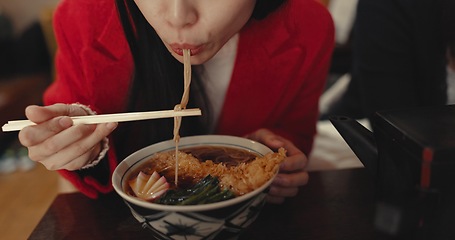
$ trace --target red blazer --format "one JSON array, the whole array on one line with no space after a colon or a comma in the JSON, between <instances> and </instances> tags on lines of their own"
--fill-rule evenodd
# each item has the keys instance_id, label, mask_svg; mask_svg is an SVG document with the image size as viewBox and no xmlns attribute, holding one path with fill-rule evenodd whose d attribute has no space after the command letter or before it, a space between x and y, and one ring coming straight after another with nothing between
<instances>
[{"instance_id":1,"label":"red blazer","mask_svg":"<svg viewBox=\"0 0 455 240\"><path fill-rule=\"evenodd\" d=\"M318 100L323 90L334 44L334 29L331 17L325 7L315 0L289 0L282 8L260 21L252 20L241 31L233 73L215 133L241 136L261 128L267 128L291 140L308 155L310 151L316 131L316 122L318 118ZM54 83L46 91L44 97L45 104L78 102L89 106L98 113L115 113L124 111L127 95L133 68L133 60L120 23L113 0L63 0L56 11L54 19L55 32L59 48L56 57L57 77ZM99 192L106 193L112 190L110 179L100 180L93 176L81 176L77 171L73 172L61 170L60 173L69 180L83 193L95 199ZM110 150L108 154L110 176L121 159L117 159L114 152Z\"/></svg>"}]
</instances>

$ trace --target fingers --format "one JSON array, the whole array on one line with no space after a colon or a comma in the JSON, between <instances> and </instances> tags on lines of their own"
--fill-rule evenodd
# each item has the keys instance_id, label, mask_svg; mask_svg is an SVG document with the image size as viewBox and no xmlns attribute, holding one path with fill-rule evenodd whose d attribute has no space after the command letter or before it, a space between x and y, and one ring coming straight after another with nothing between
<instances>
[{"instance_id":1,"label":"fingers","mask_svg":"<svg viewBox=\"0 0 455 240\"><path fill-rule=\"evenodd\" d=\"M282 147L286 149L288 157L289 156L297 155L299 154L303 154L301 150L296 147L292 142L287 139L280 136L267 129L260 129L248 135L244 137L246 137L251 139L262 143L266 145L272 149L275 150Z\"/></svg>"},{"instance_id":2,"label":"fingers","mask_svg":"<svg viewBox=\"0 0 455 240\"><path fill-rule=\"evenodd\" d=\"M88 151L79 157L74 159L66 164L62 166L59 167L59 169L63 169L71 171L78 170L95 160L100 152L101 146L99 143L96 148L95 146L92 150Z\"/></svg>"},{"instance_id":3,"label":"fingers","mask_svg":"<svg viewBox=\"0 0 455 240\"><path fill-rule=\"evenodd\" d=\"M19 133L19 139L22 145L28 147L30 159L41 163L50 170L56 170L60 169L75 170L79 169L96 158L101 150L100 142L117 127L117 123L110 123L94 125L82 125L73 126L73 122L70 116L88 115L87 111L83 108L77 105L55 104L54 105L42 107L33 105L27 107L25 111L28 119L38 124L33 126L29 126L23 129Z\"/></svg>"},{"instance_id":4,"label":"fingers","mask_svg":"<svg viewBox=\"0 0 455 240\"><path fill-rule=\"evenodd\" d=\"M299 187L307 184L309 178L308 174L305 170L308 160L305 154L290 141L278 135L267 129L259 129L246 137L264 144L275 150L281 147L285 148L287 152L287 156L284 161L280 165L280 172L271 185L267 199L268 203L274 203L278 204L283 202L288 197L293 197L298 193Z\"/></svg>"},{"instance_id":5,"label":"fingers","mask_svg":"<svg viewBox=\"0 0 455 240\"><path fill-rule=\"evenodd\" d=\"M278 174L273 183L273 185L274 185L286 188L297 187L299 187L307 184L309 179L309 177L308 172L304 171L300 171L300 172L284 174L280 173Z\"/></svg>"},{"instance_id":6,"label":"fingers","mask_svg":"<svg viewBox=\"0 0 455 240\"><path fill-rule=\"evenodd\" d=\"M285 159L280 165L280 172L290 172L288 173L296 172L304 170L307 165L308 161L308 158L303 153L301 154L295 155L287 157Z\"/></svg>"},{"instance_id":7,"label":"fingers","mask_svg":"<svg viewBox=\"0 0 455 240\"><path fill-rule=\"evenodd\" d=\"M267 197L267 201L270 203L279 204L283 203L286 198L296 196L299 190L300 186L307 185L309 178L308 173L304 171L292 174L280 174L276 177L269 190Z\"/></svg>"},{"instance_id":8,"label":"fingers","mask_svg":"<svg viewBox=\"0 0 455 240\"><path fill-rule=\"evenodd\" d=\"M281 147L284 147L285 143L283 138L275 134L274 133L267 129L260 129L247 136L246 137L251 139L262 143L268 146L273 149L277 149Z\"/></svg>"},{"instance_id":9,"label":"fingers","mask_svg":"<svg viewBox=\"0 0 455 240\"><path fill-rule=\"evenodd\" d=\"M87 164L92 160L95 158L90 158L95 154L91 153L95 151L88 151L77 157L67 158L65 158L61 157L65 155L69 157L68 153L72 152L65 149L63 149L63 150L55 154L50 157L43 160L39 162L45 166L48 170L59 170L63 169L71 171L77 170L81 168Z\"/></svg>"},{"instance_id":10,"label":"fingers","mask_svg":"<svg viewBox=\"0 0 455 240\"><path fill-rule=\"evenodd\" d=\"M49 170L58 170L63 169L71 171L78 170L92 161L95 160L99 153L101 148L100 145L102 143L98 143L90 149L86 150L82 147L78 147L78 150L73 150L75 145L83 145L82 141L75 143L69 147L66 148L48 158L40 162ZM76 154L80 150L82 154L80 155ZM68 158L62 158L61 156L64 156Z\"/></svg>"},{"instance_id":11,"label":"fingers","mask_svg":"<svg viewBox=\"0 0 455 240\"><path fill-rule=\"evenodd\" d=\"M61 115L55 114L51 111L50 111L45 107L35 106L37 105L32 105L27 107L26 106L25 113L26 117L32 121L36 123L40 123L48 120L55 117L59 116Z\"/></svg>"},{"instance_id":12,"label":"fingers","mask_svg":"<svg viewBox=\"0 0 455 240\"><path fill-rule=\"evenodd\" d=\"M305 185L308 181L308 174L298 174L302 176L294 176L298 179L289 180L287 176L282 179L281 180L278 176L270 187L269 192L267 196L267 202L277 204L283 203L286 198L292 197L296 196L299 191L299 186Z\"/></svg>"},{"instance_id":13,"label":"fingers","mask_svg":"<svg viewBox=\"0 0 455 240\"><path fill-rule=\"evenodd\" d=\"M68 116L81 115L85 115L87 114L84 109L73 105L61 104L56 104L44 107L33 105L27 107L25 111L27 118L32 121L39 125L34 126L30 126L25 128L19 132L19 139L22 144L27 147L38 144L42 142L46 139L68 128L73 125L72 121Z\"/></svg>"},{"instance_id":14,"label":"fingers","mask_svg":"<svg viewBox=\"0 0 455 240\"><path fill-rule=\"evenodd\" d=\"M43 141L72 126L73 124L72 120L68 117L64 116L62 117L57 117L46 122L44 122L38 125L26 127L20 131L18 136L21 144L27 147L33 146L43 142Z\"/></svg>"},{"instance_id":15,"label":"fingers","mask_svg":"<svg viewBox=\"0 0 455 240\"><path fill-rule=\"evenodd\" d=\"M96 125L78 125L69 128L56 134L51 135L51 132L43 132L43 134L49 135L41 141L35 138L34 141L37 141L30 145L25 145L29 148L30 158L31 158L37 161L42 161L50 156L59 152L63 149L90 135L95 131ZM34 131L35 134L39 134L40 131Z\"/></svg>"},{"instance_id":16,"label":"fingers","mask_svg":"<svg viewBox=\"0 0 455 240\"><path fill-rule=\"evenodd\" d=\"M41 123L50 119L60 116L69 116L88 115L82 108L72 105L64 104L59 104L52 105L43 107L34 105L28 106L25 110L26 117L30 120L36 123Z\"/></svg>"},{"instance_id":17,"label":"fingers","mask_svg":"<svg viewBox=\"0 0 455 240\"><path fill-rule=\"evenodd\" d=\"M100 142L116 128L117 124L115 123L105 123L107 124L91 125L77 125L67 129L38 145L29 147L30 158L43 164L47 169L52 170L64 169L69 170L77 170L96 158L100 151Z\"/></svg>"}]
</instances>

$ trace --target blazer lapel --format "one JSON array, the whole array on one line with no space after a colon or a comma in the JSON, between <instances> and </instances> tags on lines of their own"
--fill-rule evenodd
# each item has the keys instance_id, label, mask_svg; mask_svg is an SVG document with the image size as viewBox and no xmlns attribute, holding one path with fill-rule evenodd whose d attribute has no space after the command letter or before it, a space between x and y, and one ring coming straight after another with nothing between
<instances>
[{"instance_id":1,"label":"blazer lapel","mask_svg":"<svg viewBox=\"0 0 455 240\"><path fill-rule=\"evenodd\" d=\"M259 27L255 27L254 21L246 31L242 31L240 35L237 57L231 81L227 92L223 109L218 124L217 132L241 135L246 134L248 130L256 126L266 126L272 119L280 114L279 112L283 110L281 99L286 91L290 88L288 79L292 79L293 75L297 73L296 64L297 58L302 58L304 55L304 50L293 43L289 33L285 27L277 26L271 26L266 29ZM279 29L271 34L268 29ZM265 102L264 99L271 99ZM261 24L263 26L269 23Z\"/></svg>"},{"instance_id":2,"label":"blazer lapel","mask_svg":"<svg viewBox=\"0 0 455 240\"><path fill-rule=\"evenodd\" d=\"M119 17L115 8L114 8L108 17L109 18L104 28L100 33L100 34L96 39L95 48L101 52L104 55L114 60L119 60L123 55L129 51L128 44L125 45L126 41L124 36L123 27L121 26Z\"/></svg>"}]
</instances>

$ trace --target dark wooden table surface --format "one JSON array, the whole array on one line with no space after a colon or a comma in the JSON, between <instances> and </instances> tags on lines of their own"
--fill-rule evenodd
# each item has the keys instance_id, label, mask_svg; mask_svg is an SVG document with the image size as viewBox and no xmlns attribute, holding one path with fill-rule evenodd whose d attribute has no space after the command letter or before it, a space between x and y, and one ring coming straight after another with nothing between
<instances>
[{"instance_id":1,"label":"dark wooden table surface","mask_svg":"<svg viewBox=\"0 0 455 240\"><path fill-rule=\"evenodd\" d=\"M310 172L310 181L307 186L303 187L297 196L287 200L283 205L266 205L260 216L241 237L241 239L282 240L286 239L335 240L362 240L375 239L373 222L375 207L373 184L366 169L354 169L314 172ZM58 195L42 219L32 233L29 239L125 239L152 239L148 229L143 229L130 213L125 204L115 192L97 200L91 200L79 193Z\"/></svg>"}]
</instances>

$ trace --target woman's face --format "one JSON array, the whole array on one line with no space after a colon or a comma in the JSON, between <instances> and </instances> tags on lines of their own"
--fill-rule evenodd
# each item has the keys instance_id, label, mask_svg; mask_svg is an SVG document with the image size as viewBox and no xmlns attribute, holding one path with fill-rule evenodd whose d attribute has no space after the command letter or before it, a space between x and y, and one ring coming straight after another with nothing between
<instances>
[{"instance_id":1,"label":"woman's face","mask_svg":"<svg viewBox=\"0 0 455 240\"><path fill-rule=\"evenodd\" d=\"M183 54L182 49L190 49L192 57L191 60L192 64L202 64L214 56L230 38L238 32L246 23L249 19L255 6L256 0L135 0L135 2L147 20L157 33L164 43L167 48L176 59L183 63Z\"/></svg>"}]
</instances>

